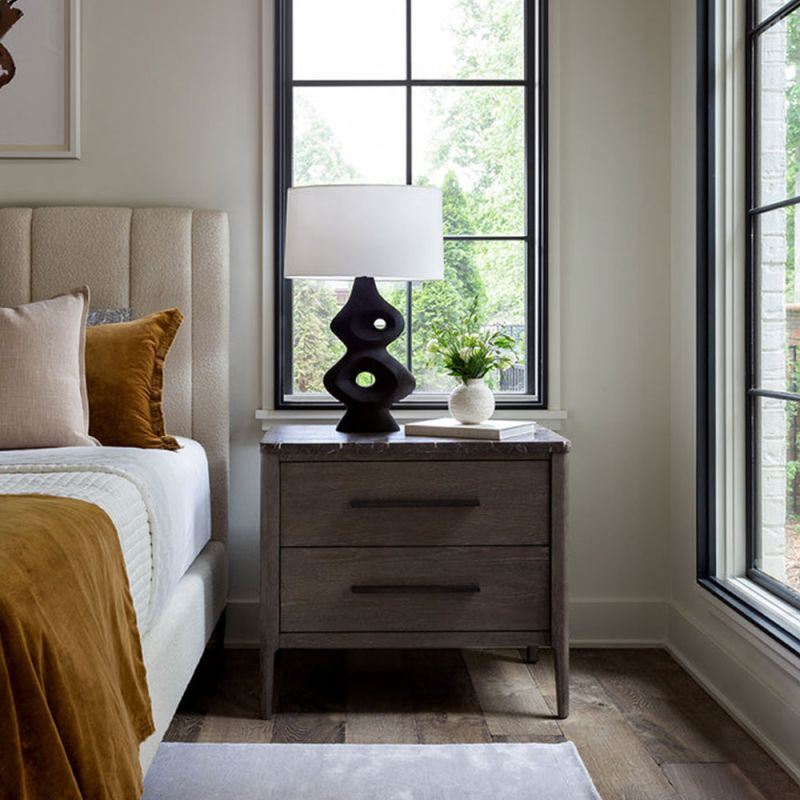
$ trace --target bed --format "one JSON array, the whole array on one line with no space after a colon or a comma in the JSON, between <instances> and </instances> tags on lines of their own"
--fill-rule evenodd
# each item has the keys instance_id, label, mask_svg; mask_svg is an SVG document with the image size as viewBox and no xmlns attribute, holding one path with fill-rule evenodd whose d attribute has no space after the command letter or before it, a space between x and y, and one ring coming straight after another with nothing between
<instances>
[{"instance_id":1,"label":"bed","mask_svg":"<svg viewBox=\"0 0 800 800\"><path fill-rule=\"evenodd\" d=\"M134 318L171 306L179 307L187 317L166 362L164 410L169 433L177 435L184 446L179 454L126 448L68 448L0 453L0 492L26 491L84 498L105 507L120 534L138 620L156 731L140 747L140 762L146 771L224 608L227 591L226 551L228 487L228 222L224 212L169 208L66 207L62 208L0 208L0 306L13 306L51 297L85 283L91 287L93 308L130 309ZM149 523L163 528L149 555L136 530L144 513ZM170 488L159 502L154 497L167 486L184 485L183 495ZM137 511L137 490L143 507Z\"/></svg>"}]
</instances>

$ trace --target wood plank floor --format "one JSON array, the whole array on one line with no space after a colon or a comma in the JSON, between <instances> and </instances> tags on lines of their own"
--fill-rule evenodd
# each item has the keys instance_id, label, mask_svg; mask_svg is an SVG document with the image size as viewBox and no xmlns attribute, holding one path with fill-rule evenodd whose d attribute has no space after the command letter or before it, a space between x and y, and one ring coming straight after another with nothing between
<instances>
[{"instance_id":1,"label":"wood plank floor","mask_svg":"<svg viewBox=\"0 0 800 800\"><path fill-rule=\"evenodd\" d=\"M208 651L167 733L166 740L192 742L431 743L574 741L604 800L800 800L800 788L667 653L659 650L576 650L572 652L572 713L566 721L554 720L555 693L550 652L543 649L539 663L526 665L517 651L316 651L292 651L281 654L278 712L270 722L259 719L258 654L255 650Z\"/></svg>"}]
</instances>

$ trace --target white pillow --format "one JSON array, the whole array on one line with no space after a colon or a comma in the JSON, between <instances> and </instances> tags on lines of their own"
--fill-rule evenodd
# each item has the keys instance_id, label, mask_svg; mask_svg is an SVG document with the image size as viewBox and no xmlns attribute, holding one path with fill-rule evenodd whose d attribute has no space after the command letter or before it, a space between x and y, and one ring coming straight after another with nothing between
<instances>
[{"instance_id":1,"label":"white pillow","mask_svg":"<svg viewBox=\"0 0 800 800\"><path fill-rule=\"evenodd\" d=\"M73 446L94 446L98 443L89 436L89 415L84 362L85 328L89 305L89 288L83 287L58 297L13 308L0 308L0 449L18 449Z\"/></svg>"}]
</instances>

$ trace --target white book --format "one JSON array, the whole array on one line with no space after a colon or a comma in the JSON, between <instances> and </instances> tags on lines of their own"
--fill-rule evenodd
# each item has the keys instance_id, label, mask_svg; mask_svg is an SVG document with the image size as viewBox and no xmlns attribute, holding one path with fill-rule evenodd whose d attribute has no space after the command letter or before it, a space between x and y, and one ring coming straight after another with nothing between
<instances>
[{"instance_id":1,"label":"white book","mask_svg":"<svg viewBox=\"0 0 800 800\"><path fill-rule=\"evenodd\" d=\"M461 423L450 416L431 420L405 424L405 435L415 436L447 437L473 439L500 440L535 433L537 423L529 421L501 420L490 420L477 424L469 424Z\"/></svg>"}]
</instances>

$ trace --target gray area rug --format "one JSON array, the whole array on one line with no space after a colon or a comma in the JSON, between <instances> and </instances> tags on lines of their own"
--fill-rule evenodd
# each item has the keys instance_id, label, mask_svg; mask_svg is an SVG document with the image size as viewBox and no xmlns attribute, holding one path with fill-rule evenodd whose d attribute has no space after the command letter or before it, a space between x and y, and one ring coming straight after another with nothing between
<instances>
[{"instance_id":1,"label":"gray area rug","mask_svg":"<svg viewBox=\"0 0 800 800\"><path fill-rule=\"evenodd\" d=\"M145 780L144 800L396 800L502 800L596 800L600 798L573 744L361 745L207 744L162 743Z\"/></svg>"}]
</instances>

